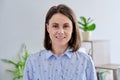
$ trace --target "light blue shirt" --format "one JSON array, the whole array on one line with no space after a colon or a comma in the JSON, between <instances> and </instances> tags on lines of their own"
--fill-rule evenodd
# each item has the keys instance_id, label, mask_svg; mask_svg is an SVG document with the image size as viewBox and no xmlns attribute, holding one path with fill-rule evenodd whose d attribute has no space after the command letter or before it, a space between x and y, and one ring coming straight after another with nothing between
<instances>
[{"instance_id":1,"label":"light blue shirt","mask_svg":"<svg viewBox=\"0 0 120 80\"><path fill-rule=\"evenodd\" d=\"M73 52L72 53L70 48L69 48L60 56L59 57L55 55L49 50L43 50L30 56L27 60L24 71L24 80L97 80L95 68L92 60L90 56L86 54L79 51Z\"/></svg>"}]
</instances>

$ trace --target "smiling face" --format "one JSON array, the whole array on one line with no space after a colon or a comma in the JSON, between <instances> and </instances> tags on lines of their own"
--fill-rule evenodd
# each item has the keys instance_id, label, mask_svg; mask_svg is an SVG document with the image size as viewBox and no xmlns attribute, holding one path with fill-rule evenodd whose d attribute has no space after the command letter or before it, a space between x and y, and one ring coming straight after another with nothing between
<instances>
[{"instance_id":1,"label":"smiling face","mask_svg":"<svg viewBox=\"0 0 120 80\"><path fill-rule=\"evenodd\" d=\"M72 33L73 29L72 23L70 19L64 15L60 13L57 13L53 15L49 21L49 24L46 24L47 28L47 30L49 34L52 44L52 46L63 46L66 47L64 46L68 47L68 43L71 38Z\"/></svg>"}]
</instances>

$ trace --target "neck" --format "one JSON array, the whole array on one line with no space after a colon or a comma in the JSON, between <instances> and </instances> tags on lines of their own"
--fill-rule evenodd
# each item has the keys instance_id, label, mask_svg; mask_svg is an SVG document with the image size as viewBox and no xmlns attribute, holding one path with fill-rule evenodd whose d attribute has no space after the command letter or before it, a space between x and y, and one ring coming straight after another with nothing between
<instances>
[{"instance_id":1,"label":"neck","mask_svg":"<svg viewBox=\"0 0 120 80\"><path fill-rule=\"evenodd\" d=\"M59 56L65 52L68 47L69 46L52 46L52 51L55 55Z\"/></svg>"}]
</instances>

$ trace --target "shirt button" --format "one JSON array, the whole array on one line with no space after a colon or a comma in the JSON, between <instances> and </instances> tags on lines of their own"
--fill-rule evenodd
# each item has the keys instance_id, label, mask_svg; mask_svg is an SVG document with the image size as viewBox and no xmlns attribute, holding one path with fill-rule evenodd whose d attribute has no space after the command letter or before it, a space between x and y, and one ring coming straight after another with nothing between
<instances>
[{"instance_id":1,"label":"shirt button","mask_svg":"<svg viewBox=\"0 0 120 80\"><path fill-rule=\"evenodd\" d=\"M49 80L52 78L48 77Z\"/></svg>"},{"instance_id":2,"label":"shirt button","mask_svg":"<svg viewBox=\"0 0 120 80\"><path fill-rule=\"evenodd\" d=\"M56 73L58 71L56 68Z\"/></svg>"},{"instance_id":3,"label":"shirt button","mask_svg":"<svg viewBox=\"0 0 120 80\"><path fill-rule=\"evenodd\" d=\"M63 79L63 75L61 75L62 80Z\"/></svg>"}]
</instances>

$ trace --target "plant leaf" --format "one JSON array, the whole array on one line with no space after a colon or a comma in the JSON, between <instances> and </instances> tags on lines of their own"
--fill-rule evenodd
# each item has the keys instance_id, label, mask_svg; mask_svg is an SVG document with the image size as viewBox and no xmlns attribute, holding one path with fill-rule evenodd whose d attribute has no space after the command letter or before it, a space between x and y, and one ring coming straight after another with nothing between
<instances>
[{"instance_id":1,"label":"plant leaf","mask_svg":"<svg viewBox=\"0 0 120 80\"><path fill-rule=\"evenodd\" d=\"M16 80L22 78L23 76L24 69L26 61L29 56L28 50L27 49L24 43L21 47L20 51L18 53L18 60L19 61L15 62L11 60L6 59L2 59L0 60L6 63L13 64L15 68L15 69L12 70L8 69L5 71L10 72L15 76L13 76L13 80ZM24 54L22 57L21 53L25 53Z\"/></svg>"},{"instance_id":2,"label":"plant leaf","mask_svg":"<svg viewBox=\"0 0 120 80\"><path fill-rule=\"evenodd\" d=\"M96 25L94 24L92 24L88 26L87 29L89 31L93 31L96 27Z\"/></svg>"},{"instance_id":3,"label":"plant leaf","mask_svg":"<svg viewBox=\"0 0 120 80\"><path fill-rule=\"evenodd\" d=\"M82 22L78 21L78 24L84 26L84 24Z\"/></svg>"},{"instance_id":4,"label":"plant leaf","mask_svg":"<svg viewBox=\"0 0 120 80\"><path fill-rule=\"evenodd\" d=\"M13 73L14 75L15 71L13 70L8 69L5 71Z\"/></svg>"},{"instance_id":5,"label":"plant leaf","mask_svg":"<svg viewBox=\"0 0 120 80\"><path fill-rule=\"evenodd\" d=\"M83 21L83 23L85 26L87 22L85 17L83 16L80 17L81 21Z\"/></svg>"},{"instance_id":6,"label":"plant leaf","mask_svg":"<svg viewBox=\"0 0 120 80\"><path fill-rule=\"evenodd\" d=\"M87 25L88 25L94 20L89 17L87 20Z\"/></svg>"},{"instance_id":7,"label":"plant leaf","mask_svg":"<svg viewBox=\"0 0 120 80\"><path fill-rule=\"evenodd\" d=\"M85 18L87 17L81 16L80 18L80 22L79 20L78 23L79 28L80 28L84 31L91 31L95 30L96 26L95 23L92 23L93 19L90 18L92 17Z\"/></svg>"},{"instance_id":8,"label":"plant leaf","mask_svg":"<svg viewBox=\"0 0 120 80\"><path fill-rule=\"evenodd\" d=\"M3 62L15 65L16 67L17 65L14 61L6 59L1 59Z\"/></svg>"}]
</instances>

